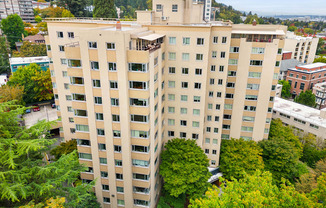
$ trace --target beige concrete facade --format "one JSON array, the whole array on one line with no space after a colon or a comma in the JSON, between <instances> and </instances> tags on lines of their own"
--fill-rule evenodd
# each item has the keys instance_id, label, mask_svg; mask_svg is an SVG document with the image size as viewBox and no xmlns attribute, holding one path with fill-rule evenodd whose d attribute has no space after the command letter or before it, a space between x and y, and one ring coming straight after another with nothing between
<instances>
[{"instance_id":1,"label":"beige concrete facade","mask_svg":"<svg viewBox=\"0 0 326 208\"><path fill-rule=\"evenodd\" d=\"M292 53L292 59L296 59L302 63L309 64L313 63L313 62L315 58L317 47L319 38L307 37L296 36L293 32L287 32L287 35L285 40L284 49L286 51L291 51Z\"/></svg>"},{"instance_id":2,"label":"beige concrete facade","mask_svg":"<svg viewBox=\"0 0 326 208\"><path fill-rule=\"evenodd\" d=\"M196 140L198 145L204 150L210 160L210 168L218 167L221 138L227 139L232 137L258 141L267 138L270 122L279 68L276 63L281 60L281 53L284 43L286 27L272 26L233 25L225 22L214 22L207 24L185 24L180 14L179 24L162 24L154 19L146 20L157 12L138 12L138 22L122 22L121 26L115 22L76 20L52 21L48 22L49 35L45 41L52 49L47 53L53 60L51 67L56 97L62 129L61 135L65 140L78 139L79 161L91 168L89 172L81 174L84 181L98 179L95 189L98 199L104 207L132 207L136 206L155 207L160 189L160 177L158 173L160 152L167 141L178 136ZM253 41L256 34L262 42Z\"/></svg>"}]
</instances>

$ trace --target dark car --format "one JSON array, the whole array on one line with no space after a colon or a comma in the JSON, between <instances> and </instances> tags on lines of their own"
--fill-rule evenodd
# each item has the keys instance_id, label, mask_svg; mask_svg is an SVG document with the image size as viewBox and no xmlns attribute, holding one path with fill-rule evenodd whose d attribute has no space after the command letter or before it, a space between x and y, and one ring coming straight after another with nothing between
<instances>
[{"instance_id":1,"label":"dark car","mask_svg":"<svg viewBox=\"0 0 326 208\"><path fill-rule=\"evenodd\" d=\"M31 109L26 109L25 113L26 111L26 115L27 113L31 113Z\"/></svg>"},{"instance_id":2,"label":"dark car","mask_svg":"<svg viewBox=\"0 0 326 208\"><path fill-rule=\"evenodd\" d=\"M33 112L40 111L40 109L39 105L35 104L33 106Z\"/></svg>"},{"instance_id":3,"label":"dark car","mask_svg":"<svg viewBox=\"0 0 326 208\"><path fill-rule=\"evenodd\" d=\"M55 103L51 103L51 107L53 108L57 108L56 107Z\"/></svg>"}]
</instances>

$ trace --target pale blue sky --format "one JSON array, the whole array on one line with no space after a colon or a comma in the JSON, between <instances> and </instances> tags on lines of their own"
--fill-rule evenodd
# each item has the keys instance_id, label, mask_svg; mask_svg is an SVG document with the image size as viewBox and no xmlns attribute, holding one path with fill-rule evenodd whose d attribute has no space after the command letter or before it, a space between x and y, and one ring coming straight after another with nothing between
<instances>
[{"instance_id":1,"label":"pale blue sky","mask_svg":"<svg viewBox=\"0 0 326 208\"><path fill-rule=\"evenodd\" d=\"M326 16L326 0L217 0L217 2L227 4L225 5L230 5L236 9L242 11L247 11L245 12L252 11L260 15L300 15L321 15Z\"/></svg>"}]
</instances>

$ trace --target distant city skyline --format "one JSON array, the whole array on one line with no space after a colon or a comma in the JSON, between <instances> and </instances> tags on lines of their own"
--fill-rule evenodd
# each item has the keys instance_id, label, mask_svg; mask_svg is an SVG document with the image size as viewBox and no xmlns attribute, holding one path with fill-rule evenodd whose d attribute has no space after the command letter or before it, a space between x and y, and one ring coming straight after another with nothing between
<instances>
[{"instance_id":1,"label":"distant city skyline","mask_svg":"<svg viewBox=\"0 0 326 208\"><path fill-rule=\"evenodd\" d=\"M325 0L312 0L308 1L298 0L275 0L271 1L251 0L217 0L217 2L232 6L235 10L244 11L247 13L250 11L259 15L266 15L270 16L279 15L326 15Z\"/></svg>"}]
</instances>

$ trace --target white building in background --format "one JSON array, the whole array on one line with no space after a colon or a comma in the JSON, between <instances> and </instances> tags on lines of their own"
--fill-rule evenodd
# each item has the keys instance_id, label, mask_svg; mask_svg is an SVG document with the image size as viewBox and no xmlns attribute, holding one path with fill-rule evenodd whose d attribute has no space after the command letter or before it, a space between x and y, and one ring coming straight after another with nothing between
<instances>
[{"instance_id":1,"label":"white building in background","mask_svg":"<svg viewBox=\"0 0 326 208\"><path fill-rule=\"evenodd\" d=\"M315 56L317 48L319 38L307 37L297 36L293 33L295 32L290 32L288 31L286 35L284 50L292 52L292 59L295 59L302 63L309 64L314 62Z\"/></svg>"},{"instance_id":2,"label":"white building in background","mask_svg":"<svg viewBox=\"0 0 326 208\"><path fill-rule=\"evenodd\" d=\"M316 136L321 138L326 139L326 109L320 110L290 101L281 98L275 97L272 118L274 119L278 118L282 120L283 124L292 126L299 131L306 133L310 133Z\"/></svg>"},{"instance_id":3,"label":"white building in background","mask_svg":"<svg viewBox=\"0 0 326 208\"><path fill-rule=\"evenodd\" d=\"M34 19L34 15L32 3L32 0L1 0L0 3L0 20L3 19L12 14L17 14L21 17L23 21L28 22L35 22Z\"/></svg>"}]
</instances>

